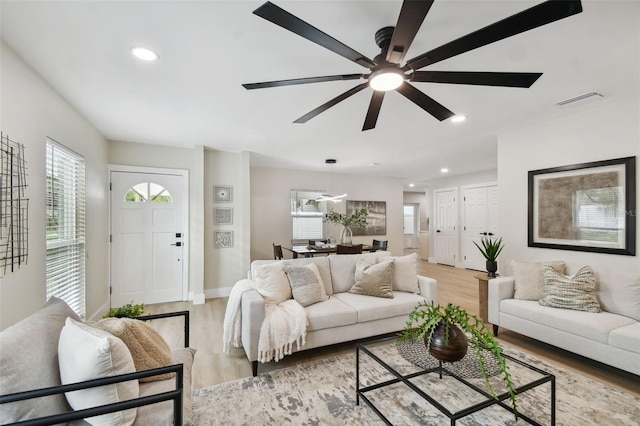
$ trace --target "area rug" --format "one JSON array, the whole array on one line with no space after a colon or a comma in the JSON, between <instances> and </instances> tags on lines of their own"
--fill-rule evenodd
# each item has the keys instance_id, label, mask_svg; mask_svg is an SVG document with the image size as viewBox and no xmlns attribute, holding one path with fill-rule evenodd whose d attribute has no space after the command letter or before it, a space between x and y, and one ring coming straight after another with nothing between
<instances>
[{"instance_id":1,"label":"area rug","mask_svg":"<svg viewBox=\"0 0 640 426\"><path fill-rule=\"evenodd\" d=\"M355 401L356 357L353 353L307 363L193 391L193 416L195 425L384 425L379 417L361 401L359 407ZM557 368L503 345L505 353L556 376L556 424L571 426L599 425L640 426L640 398L614 389L574 372ZM449 419L401 383L379 389L367 394L394 425L450 425ZM541 424L551 424L549 395L551 387L548 383L518 395L518 410ZM451 384L451 378L440 379L434 374L429 374L426 385L429 395L437 395L447 408L460 409L476 394ZM493 406L456 421L458 425L513 425L528 424L521 419L516 421L512 413L500 407ZM389 373L368 357L361 355L360 381L362 387L392 378ZM416 368L399 354L396 347L391 344L376 348L376 354L402 368ZM498 391L502 383L498 376L491 380ZM533 377L517 377L523 380L538 378L533 371ZM518 376L526 376L527 372L518 370ZM475 383L483 383L480 377Z\"/></svg>"}]
</instances>

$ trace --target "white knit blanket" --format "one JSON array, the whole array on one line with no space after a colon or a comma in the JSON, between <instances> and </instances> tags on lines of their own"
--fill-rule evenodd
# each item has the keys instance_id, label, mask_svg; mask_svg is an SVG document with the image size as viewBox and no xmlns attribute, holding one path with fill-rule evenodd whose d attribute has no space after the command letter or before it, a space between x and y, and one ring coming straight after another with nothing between
<instances>
[{"instance_id":1,"label":"white knit blanket","mask_svg":"<svg viewBox=\"0 0 640 426\"><path fill-rule=\"evenodd\" d=\"M278 304L265 304L265 318L261 327L258 346L258 361L267 362L273 359L278 361L292 352L294 343L300 348L305 342L307 321L306 314L303 307L292 298ZM245 279L236 283L233 287L230 294L223 324L223 351L228 354L232 347L242 347L241 334L241 301L243 292L257 288L254 281Z\"/></svg>"}]
</instances>

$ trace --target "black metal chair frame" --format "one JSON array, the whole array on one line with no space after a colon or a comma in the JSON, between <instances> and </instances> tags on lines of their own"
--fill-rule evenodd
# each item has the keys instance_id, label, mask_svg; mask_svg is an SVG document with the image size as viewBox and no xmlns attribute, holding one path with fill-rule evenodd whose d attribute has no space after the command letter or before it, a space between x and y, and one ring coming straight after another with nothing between
<instances>
[{"instance_id":1,"label":"black metal chair frame","mask_svg":"<svg viewBox=\"0 0 640 426\"><path fill-rule=\"evenodd\" d=\"M372 243L372 247L371 251L373 252L379 250L386 250L387 248L388 241L386 240L378 240L374 239Z\"/></svg>"},{"instance_id":2,"label":"black metal chair frame","mask_svg":"<svg viewBox=\"0 0 640 426\"><path fill-rule=\"evenodd\" d=\"M358 244L356 245L337 245L336 250L336 254L340 255L343 254L361 254L363 250L363 244Z\"/></svg>"},{"instance_id":3,"label":"black metal chair frame","mask_svg":"<svg viewBox=\"0 0 640 426\"><path fill-rule=\"evenodd\" d=\"M7 403L25 400L117 383L168 373L175 373L176 385L175 390L105 405L95 407L16 422L10 425L39 426L53 425L124 410L171 400L173 401L173 425L182 425L183 403L183 363L174 365L137 372L89 380L76 383L26 391L4 395L0 395L0 405ZM144 321L172 317L183 316L185 323L184 331L185 335L184 343L185 347L189 347L189 310L177 312L148 315L135 318Z\"/></svg>"},{"instance_id":4,"label":"black metal chair frame","mask_svg":"<svg viewBox=\"0 0 640 426\"><path fill-rule=\"evenodd\" d=\"M274 256L274 260L282 260L284 256L283 255L282 246L280 245L276 245L274 242L273 244Z\"/></svg>"}]
</instances>

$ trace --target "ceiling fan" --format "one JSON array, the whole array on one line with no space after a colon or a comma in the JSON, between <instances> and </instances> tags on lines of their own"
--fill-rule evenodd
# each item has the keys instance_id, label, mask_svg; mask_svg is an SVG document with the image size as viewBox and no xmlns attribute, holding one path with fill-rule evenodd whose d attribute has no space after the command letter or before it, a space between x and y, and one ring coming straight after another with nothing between
<instances>
[{"instance_id":1,"label":"ceiling fan","mask_svg":"<svg viewBox=\"0 0 640 426\"><path fill-rule=\"evenodd\" d=\"M374 89L362 131L375 128L385 92L394 89L440 121L445 120L455 115L450 110L413 86L408 82L425 82L529 88L543 73L503 72L430 71L418 71L424 67L509 37L582 12L581 0L549 0L461 37L409 60L403 65L404 58L434 0L404 0L396 26L382 28L375 33L375 41L381 50L380 54L370 59L290 13L270 2L266 2L253 13L368 69L371 73L335 75L243 84L247 90L273 87L343 80L367 80L332 99L294 121L296 123L304 123L342 101L368 87Z\"/></svg>"}]
</instances>

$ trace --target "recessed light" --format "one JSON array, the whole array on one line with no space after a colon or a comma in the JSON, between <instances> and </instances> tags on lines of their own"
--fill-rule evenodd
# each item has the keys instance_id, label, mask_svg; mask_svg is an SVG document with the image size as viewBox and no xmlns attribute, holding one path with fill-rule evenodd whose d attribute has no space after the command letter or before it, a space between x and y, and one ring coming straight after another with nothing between
<instances>
[{"instance_id":1,"label":"recessed light","mask_svg":"<svg viewBox=\"0 0 640 426\"><path fill-rule=\"evenodd\" d=\"M131 48L132 54L141 60L150 62L155 61L159 58L159 55L154 51L150 49L137 46Z\"/></svg>"},{"instance_id":2,"label":"recessed light","mask_svg":"<svg viewBox=\"0 0 640 426\"><path fill-rule=\"evenodd\" d=\"M409 187L413 188L415 186L412 182L411 184L410 182Z\"/></svg>"},{"instance_id":3,"label":"recessed light","mask_svg":"<svg viewBox=\"0 0 640 426\"><path fill-rule=\"evenodd\" d=\"M452 117L451 120L454 123L458 123L462 122L466 120L466 116L462 115L456 115Z\"/></svg>"},{"instance_id":4,"label":"recessed light","mask_svg":"<svg viewBox=\"0 0 640 426\"><path fill-rule=\"evenodd\" d=\"M447 168L443 168L439 171L441 171L441 173L446 173L450 170Z\"/></svg>"}]
</instances>

